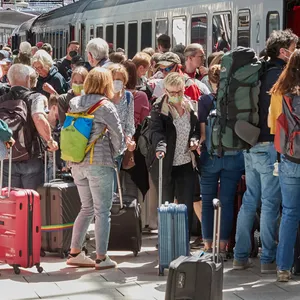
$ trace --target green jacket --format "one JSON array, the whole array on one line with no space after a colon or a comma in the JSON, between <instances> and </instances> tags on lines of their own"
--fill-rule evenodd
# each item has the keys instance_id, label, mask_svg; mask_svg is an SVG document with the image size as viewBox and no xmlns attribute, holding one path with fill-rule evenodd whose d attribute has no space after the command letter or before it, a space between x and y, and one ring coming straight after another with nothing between
<instances>
[{"instance_id":1,"label":"green jacket","mask_svg":"<svg viewBox=\"0 0 300 300\"><path fill-rule=\"evenodd\" d=\"M6 123L2 120L0 120L0 140L4 142L8 141L10 140L12 136L12 132L11 130Z\"/></svg>"}]
</instances>

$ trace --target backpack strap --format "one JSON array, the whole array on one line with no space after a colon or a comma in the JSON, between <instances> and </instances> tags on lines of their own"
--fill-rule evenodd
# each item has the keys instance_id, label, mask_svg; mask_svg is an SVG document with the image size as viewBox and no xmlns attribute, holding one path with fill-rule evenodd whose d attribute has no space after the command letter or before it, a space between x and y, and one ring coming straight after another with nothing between
<instances>
[{"instance_id":1,"label":"backpack strap","mask_svg":"<svg viewBox=\"0 0 300 300\"><path fill-rule=\"evenodd\" d=\"M128 107L130 103L130 97L131 99L130 94L130 92L129 91L125 91L125 94L127 102L127 107Z\"/></svg>"},{"instance_id":2,"label":"backpack strap","mask_svg":"<svg viewBox=\"0 0 300 300\"><path fill-rule=\"evenodd\" d=\"M90 164L92 164L94 155L94 150L96 142L106 134L107 130L107 126L105 126L104 130L97 136L96 137L87 147L85 151L85 155L86 154L89 152L91 152L90 155ZM87 112L87 114L92 114L98 109L105 104L105 98L102 98L102 99L92 106Z\"/></svg>"}]
</instances>

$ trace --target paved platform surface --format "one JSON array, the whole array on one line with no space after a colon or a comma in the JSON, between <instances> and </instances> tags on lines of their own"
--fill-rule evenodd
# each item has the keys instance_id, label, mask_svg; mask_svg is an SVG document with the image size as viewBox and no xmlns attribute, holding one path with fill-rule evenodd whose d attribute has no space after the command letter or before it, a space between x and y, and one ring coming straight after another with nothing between
<instances>
[{"instance_id":1,"label":"paved platform surface","mask_svg":"<svg viewBox=\"0 0 300 300\"><path fill-rule=\"evenodd\" d=\"M65 260L53 255L42 258L43 274L38 274L35 268L21 271L21 275L15 275L12 269L6 265L0 265L0 300L36 300L40 299L57 300L146 300L164 300L167 276L161 277L157 276L157 252L155 248L157 238L156 234L143 235L143 249L137 258L131 252L109 252L110 256L114 258L119 264L117 269L100 272L93 269L79 269L66 266ZM225 262L223 300L300 300L300 277L293 277L293 280L286 284L276 282L275 275L260 275L259 260L255 259L255 267L245 271L232 271L232 261ZM92 258L94 249L93 240L90 240L89 247Z\"/></svg>"}]
</instances>

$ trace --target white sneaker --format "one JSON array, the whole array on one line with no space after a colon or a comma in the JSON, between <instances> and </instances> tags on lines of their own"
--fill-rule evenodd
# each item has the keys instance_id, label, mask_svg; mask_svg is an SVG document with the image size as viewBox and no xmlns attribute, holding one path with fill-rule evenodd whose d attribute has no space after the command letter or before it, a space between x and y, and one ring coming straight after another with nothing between
<instances>
[{"instance_id":1,"label":"white sneaker","mask_svg":"<svg viewBox=\"0 0 300 300\"><path fill-rule=\"evenodd\" d=\"M72 257L70 254L67 261L67 265L75 266L80 267L94 267L95 265L95 261L85 255L85 252L81 252L81 253L76 256L77 257Z\"/></svg>"},{"instance_id":2,"label":"white sneaker","mask_svg":"<svg viewBox=\"0 0 300 300\"><path fill-rule=\"evenodd\" d=\"M107 255L106 255L104 260L96 259L95 264L95 269L98 270L102 270L111 268L115 268L117 267L117 263L115 261L111 260L109 256Z\"/></svg>"}]
</instances>

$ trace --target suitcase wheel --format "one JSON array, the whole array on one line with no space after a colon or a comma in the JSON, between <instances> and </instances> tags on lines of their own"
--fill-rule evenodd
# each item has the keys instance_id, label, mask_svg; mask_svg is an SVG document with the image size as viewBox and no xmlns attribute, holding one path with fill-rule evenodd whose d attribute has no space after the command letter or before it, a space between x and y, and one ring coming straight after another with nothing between
<instances>
[{"instance_id":1,"label":"suitcase wheel","mask_svg":"<svg viewBox=\"0 0 300 300\"><path fill-rule=\"evenodd\" d=\"M40 273L44 272L43 271L43 267L39 266L37 266L37 271Z\"/></svg>"},{"instance_id":2,"label":"suitcase wheel","mask_svg":"<svg viewBox=\"0 0 300 300\"><path fill-rule=\"evenodd\" d=\"M14 271L15 274L18 275L19 275L21 271L19 267L14 265L13 267Z\"/></svg>"},{"instance_id":3,"label":"suitcase wheel","mask_svg":"<svg viewBox=\"0 0 300 300\"><path fill-rule=\"evenodd\" d=\"M159 266L159 271L158 275L160 276L164 276L164 268Z\"/></svg>"},{"instance_id":4,"label":"suitcase wheel","mask_svg":"<svg viewBox=\"0 0 300 300\"><path fill-rule=\"evenodd\" d=\"M137 249L136 251L133 251L134 258L135 257L137 257L138 253Z\"/></svg>"}]
</instances>

